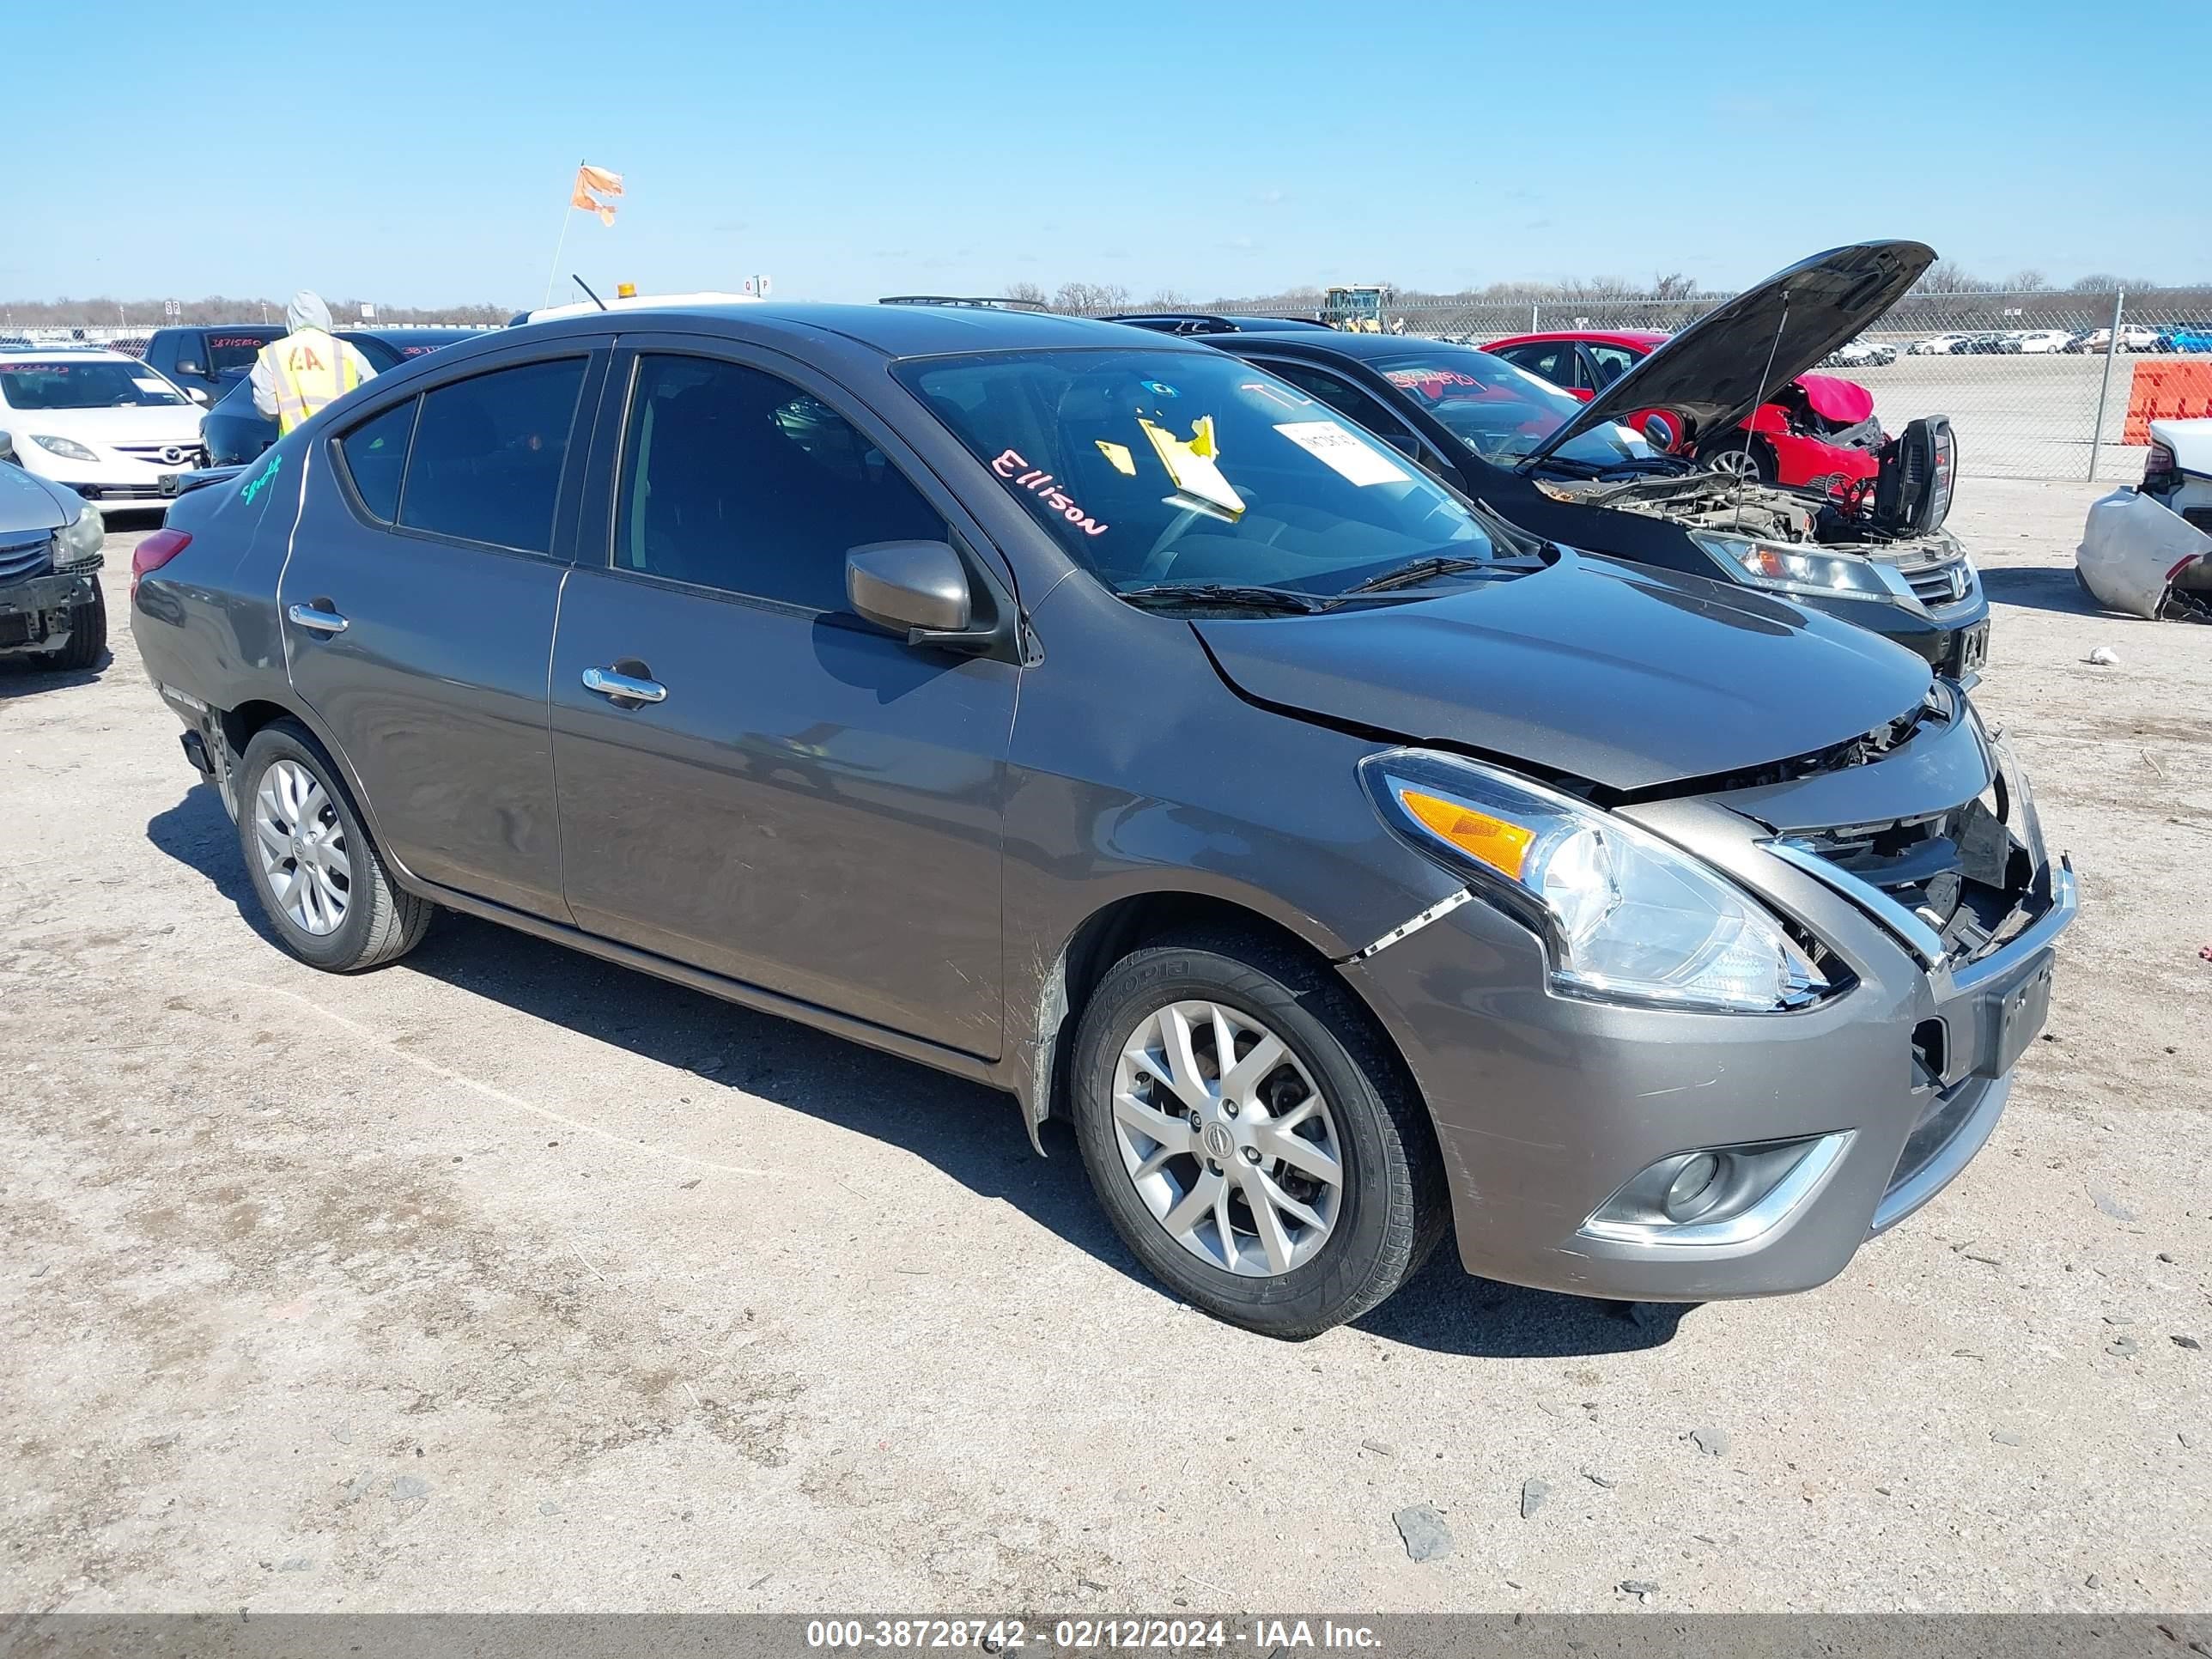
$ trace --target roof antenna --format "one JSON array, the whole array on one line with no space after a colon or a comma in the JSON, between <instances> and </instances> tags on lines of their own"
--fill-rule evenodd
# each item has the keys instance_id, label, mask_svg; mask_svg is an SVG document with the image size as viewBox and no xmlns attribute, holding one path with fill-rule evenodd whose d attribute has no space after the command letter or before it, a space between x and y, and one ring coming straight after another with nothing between
<instances>
[{"instance_id":1,"label":"roof antenna","mask_svg":"<svg viewBox=\"0 0 2212 1659\"><path fill-rule=\"evenodd\" d=\"M1787 319L1790 297L1790 289L1782 289L1782 308L1765 365L1759 380L1752 418L1755 418L1756 410L1766 402L1766 390ZM1734 504L1737 510L1735 528L1740 529L1742 489L1752 467L1753 430L1747 422L1745 428L1741 465L1736 473Z\"/></svg>"},{"instance_id":2,"label":"roof antenna","mask_svg":"<svg viewBox=\"0 0 2212 1659\"><path fill-rule=\"evenodd\" d=\"M572 280L592 301L602 313L608 311L608 307L579 275L572 274Z\"/></svg>"}]
</instances>

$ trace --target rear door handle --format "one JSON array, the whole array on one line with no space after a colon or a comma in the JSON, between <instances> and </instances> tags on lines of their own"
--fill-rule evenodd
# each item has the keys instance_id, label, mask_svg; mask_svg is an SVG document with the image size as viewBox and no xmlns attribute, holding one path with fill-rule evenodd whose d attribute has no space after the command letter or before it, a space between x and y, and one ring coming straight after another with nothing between
<instances>
[{"instance_id":1,"label":"rear door handle","mask_svg":"<svg viewBox=\"0 0 2212 1659\"><path fill-rule=\"evenodd\" d=\"M296 603L289 606L287 614L290 621L296 625L324 635L333 635L343 632L349 625L348 619L331 610L328 599L318 599L308 603Z\"/></svg>"},{"instance_id":2,"label":"rear door handle","mask_svg":"<svg viewBox=\"0 0 2212 1659\"><path fill-rule=\"evenodd\" d=\"M581 671L581 683L586 689L619 702L656 703L665 701L667 696L666 687L655 681L594 666Z\"/></svg>"}]
</instances>

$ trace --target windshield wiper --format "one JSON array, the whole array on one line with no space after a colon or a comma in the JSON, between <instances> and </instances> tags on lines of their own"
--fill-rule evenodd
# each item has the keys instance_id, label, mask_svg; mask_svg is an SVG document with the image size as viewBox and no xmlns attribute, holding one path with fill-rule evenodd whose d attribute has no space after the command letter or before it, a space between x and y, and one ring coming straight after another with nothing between
<instances>
[{"instance_id":1,"label":"windshield wiper","mask_svg":"<svg viewBox=\"0 0 2212 1659\"><path fill-rule=\"evenodd\" d=\"M1235 607L1297 614L1314 613L1327 608L1330 601L1319 596L1263 586L1212 583L1165 583L1117 592L1117 597L1141 608L1161 609L1189 605Z\"/></svg>"},{"instance_id":2,"label":"windshield wiper","mask_svg":"<svg viewBox=\"0 0 2212 1659\"><path fill-rule=\"evenodd\" d=\"M1425 556L1352 585L1339 592L1338 599L1413 585L1437 576L1498 566L1497 560L1442 556Z\"/></svg>"}]
</instances>

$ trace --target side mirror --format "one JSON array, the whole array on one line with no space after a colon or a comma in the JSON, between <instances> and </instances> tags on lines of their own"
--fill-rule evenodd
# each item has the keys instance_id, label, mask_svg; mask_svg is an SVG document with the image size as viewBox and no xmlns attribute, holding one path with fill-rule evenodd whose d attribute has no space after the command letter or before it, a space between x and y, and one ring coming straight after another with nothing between
<instances>
[{"instance_id":1,"label":"side mirror","mask_svg":"<svg viewBox=\"0 0 2212 1659\"><path fill-rule=\"evenodd\" d=\"M176 364L176 373L182 374L196 375L204 374L206 371L204 365L198 360L191 358L180 358Z\"/></svg>"},{"instance_id":2,"label":"side mirror","mask_svg":"<svg viewBox=\"0 0 2212 1659\"><path fill-rule=\"evenodd\" d=\"M206 407L210 402L210 394L204 389L197 387L187 388L189 397L197 404Z\"/></svg>"},{"instance_id":3,"label":"side mirror","mask_svg":"<svg viewBox=\"0 0 2212 1659\"><path fill-rule=\"evenodd\" d=\"M1384 441L1407 457L1418 462L1422 459L1422 449L1419 438L1411 433L1401 430L1396 432L1383 432L1379 434Z\"/></svg>"},{"instance_id":4,"label":"side mirror","mask_svg":"<svg viewBox=\"0 0 2212 1659\"><path fill-rule=\"evenodd\" d=\"M0 430L0 461L12 461L15 458L12 434L5 430Z\"/></svg>"},{"instance_id":5,"label":"side mirror","mask_svg":"<svg viewBox=\"0 0 2212 1659\"><path fill-rule=\"evenodd\" d=\"M910 644L930 643L932 635L964 635L973 617L969 576L957 552L945 541L899 541L865 544L849 549L846 560L847 595L854 611L865 619L907 637Z\"/></svg>"},{"instance_id":6,"label":"side mirror","mask_svg":"<svg viewBox=\"0 0 2212 1659\"><path fill-rule=\"evenodd\" d=\"M1594 399L1595 393L1592 389L1585 387L1568 387L1563 389L1579 402L1587 404Z\"/></svg>"},{"instance_id":7,"label":"side mirror","mask_svg":"<svg viewBox=\"0 0 2212 1659\"><path fill-rule=\"evenodd\" d=\"M1678 434L1666 416L1656 413L1647 416L1643 424L1644 435L1654 447L1662 452L1671 451L1678 440Z\"/></svg>"}]
</instances>

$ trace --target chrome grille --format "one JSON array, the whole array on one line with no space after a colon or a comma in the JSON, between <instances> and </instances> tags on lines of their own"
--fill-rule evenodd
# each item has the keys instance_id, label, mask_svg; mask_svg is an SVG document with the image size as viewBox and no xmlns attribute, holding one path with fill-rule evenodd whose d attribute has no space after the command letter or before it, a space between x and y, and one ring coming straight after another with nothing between
<instances>
[{"instance_id":1,"label":"chrome grille","mask_svg":"<svg viewBox=\"0 0 2212 1659\"><path fill-rule=\"evenodd\" d=\"M1964 556L1960 556L1904 572L1906 580L1917 598L1924 605L1933 607L1950 604L1963 597L1966 588Z\"/></svg>"},{"instance_id":2,"label":"chrome grille","mask_svg":"<svg viewBox=\"0 0 2212 1659\"><path fill-rule=\"evenodd\" d=\"M42 574L52 567L53 550L52 535L41 532L34 538L27 538L17 535L0 539L0 580L12 580Z\"/></svg>"},{"instance_id":3,"label":"chrome grille","mask_svg":"<svg viewBox=\"0 0 2212 1659\"><path fill-rule=\"evenodd\" d=\"M148 465L172 466L198 466L204 459L204 452L198 445L173 443L169 444L119 444L112 446L117 453Z\"/></svg>"}]
</instances>

